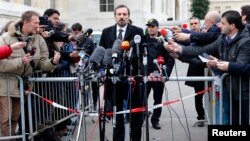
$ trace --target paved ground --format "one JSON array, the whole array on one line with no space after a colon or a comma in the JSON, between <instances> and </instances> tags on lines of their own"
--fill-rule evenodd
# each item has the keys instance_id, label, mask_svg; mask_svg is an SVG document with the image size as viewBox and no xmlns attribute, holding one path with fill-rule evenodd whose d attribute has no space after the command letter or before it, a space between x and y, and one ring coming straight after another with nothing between
<instances>
[{"instance_id":1,"label":"paved ground","mask_svg":"<svg viewBox=\"0 0 250 141\"><path fill-rule=\"evenodd\" d=\"M197 121L196 118L197 115L195 111L194 102L194 96L186 99L181 102L177 102L171 105L171 107L164 107L163 110L160 123L163 129L159 130L155 130L150 123L149 129L149 133L150 141L167 141L165 140L172 141L207 141L207 122L204 127L193 127L194 123ZM192 95L194 92L193 88L185 86L183 82L170 81L165 84L167 89L166 89L163 101L166 101L167 96L169 100L179 99L181 97ZM93 118L87 117L86 122L87 132L86 141L99 141L99 131L98 124L93 122L92 120L97 121L97 117ZM176 72L180 76L186 76L187 64L184 64L177 61L176 69L174 68L171 76L176 76ZM109 141L113 140L112 139L112 124L107 122L106 132L106 136ZM145 131L146 129L144 124L143 129L143 136L142 140L146 140L145 135ZM152 100L152 95L150 95L149 101L149 105L152 105L153 101ZM63 137L63 141L69 141L71 137ZM126 133L128 133L128 123L126 126ZM81 135L80 141L85 141ZM128 141L128 134L126 134L126 141ZM76 137L72 137L74 141Z\"/></svg>"}]
</instances>

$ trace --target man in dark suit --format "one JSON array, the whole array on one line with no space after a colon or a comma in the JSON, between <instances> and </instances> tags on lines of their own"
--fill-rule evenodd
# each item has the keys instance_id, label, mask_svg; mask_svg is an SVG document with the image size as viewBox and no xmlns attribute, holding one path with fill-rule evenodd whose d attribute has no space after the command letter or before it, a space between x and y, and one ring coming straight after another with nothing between
<instances>
[{"instance_id":1,"label":"man in dark suit","mask_svg":"<svg viewBox=\"0 0 250 141\"><path fill-rule=\"evenodd\" d=\"M129 41L133 40L135 35L143 36L143 29L129 24L130 15L130 11L128 7L124 5L120 5L115 8L114 13L116 24L104 29L102 33L99 45L105 48L112 48L114 41L118 38L124 41ZM115 104L117 107L117 111L123 111L123 100L126 99L129 92L129 86L128 81L119 81L115 84L117 93L113 93L113 87L114 85L111 80L107 80L105 85L105 89L106 101L111 100L113 105L114 103L113 95L116 95ZM133 141L141 141L141 129L143 122L143 113L132 113L131 116L131 127L130 136ZM124 119L123 115L116 115L116 124L114 129L113 138L114 141L124 141L125 136L124 123ZM137 83L132 92L132 103L131 108L136 107L141 107L143 99L142 98L144 93L143 90L143 86L138 84L142 84L144 82L137 82ZM132 61L133 70L130 74L130 62L126 59L126 68L122 68L126 70L126 75L133 75L133 76L138 75L138 67L137 58Z\"/></svg>"}]
</instances>

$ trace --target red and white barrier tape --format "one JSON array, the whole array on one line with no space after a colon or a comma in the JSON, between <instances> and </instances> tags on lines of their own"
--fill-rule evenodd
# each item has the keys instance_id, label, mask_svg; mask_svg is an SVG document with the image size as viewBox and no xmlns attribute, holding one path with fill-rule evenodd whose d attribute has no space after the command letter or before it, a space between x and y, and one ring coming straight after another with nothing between
<instances>
[{"instance_id":1,"label":"red and white barrier tape","mask_svg":"<svg viewBox=\"0 0 250 141\"><path fill-rule=\"evenodd\" d=\"M204 94L206 92L211 90L212 89L211 87L209 88L197 93L184 97L183 98L170 101L163 102L163 103L148 107L149 112L151 110L152 110L166 106L180 101L186 99L193 97L200 94ZM36 93L34 92L29 92L29 93L39 97L40 98L44 101L53 106L57 108L63 109L68 111L71 112L79 114L80 112L71 108L68 108L64 106L50 100L46 98L42 97ZM119 111L115 113L117 114L121 114L130 113L130 112L132 113L145 112L145 107L140 107L138 108L134 108L130 110ZM107 112L106 115L108 116L112 116L113 114L113 112ZM93 116L98 116L98 113L89 113Z\"/></svg>"},{"instance_id":2,"label":"red and white barrier tape","mask_svg":"<svg viewBox=\"0 0 250 141\"><path fill-rule=\"evenodd\" d=\"M36 93L31 91L29 93L39 97L40 98L44 101L53 106L57 108L63 109L73 113L75 113L79 114L80 112L71 108L68 108L55 102L43 97L42 97Z\"/></svg>"}]
</instances>

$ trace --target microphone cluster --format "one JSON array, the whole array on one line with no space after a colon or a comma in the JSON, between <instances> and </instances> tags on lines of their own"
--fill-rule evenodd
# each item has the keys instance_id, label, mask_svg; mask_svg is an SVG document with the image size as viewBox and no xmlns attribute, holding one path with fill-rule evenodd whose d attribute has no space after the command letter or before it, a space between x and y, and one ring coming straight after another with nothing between
<instances>
[{"instance_id":1,"label":"microphone cluster","mask_svg":"<svg viewBox=\"0 0 250 141\"><path fill-rule=\"evenodd\" d=\"M141 36L137 35L136 35L133 41L127 42L129 41L121 41L120 39L116 39L113 44L112 48L109 48L105 49L104 47L100 46L96 47L92 54L89 56L84 52L80 52L81 58L86 58L85 62L87 62L87 64L83 71L85 75L90 76L86 78L90 78L92 79L95 77L99 77L97 78L103 77L116 76L123 77L122 80L124 80L124 75L127 79L127 75L121 72L125 69L124 65L128 59L130 61L132 60L134 55L138 56L140 53L139 49L139 45L141 41ZM163 75L162 71L164 62L164 58L162 56L158 56L154 61L158 68L159 72L160 75L151 75L144 78L147 78L149 82L150 81L166 81L166 77L162 77ZM142 46L144 50L143 56L147 56L148 54L147 47L147 43L143 43ZM147 59L143 58L144 59L143 63L147 63ZM142 76L139 74L138 72L138 76ZM104 71L99 71L102 70Z\"/></svg>"}]
</instances>

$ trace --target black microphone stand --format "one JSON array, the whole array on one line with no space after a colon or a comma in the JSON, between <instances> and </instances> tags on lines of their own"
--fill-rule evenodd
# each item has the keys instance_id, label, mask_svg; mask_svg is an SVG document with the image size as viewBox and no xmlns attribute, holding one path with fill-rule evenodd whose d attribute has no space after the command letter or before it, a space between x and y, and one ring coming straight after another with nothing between
<instances>
[{"instance_id":1,"label":"black microphone stand","mask_svg":"<svg viewBox=\"0 0 250 141\"><path fill-rule=\"evenodd\" d=\"M132 107L131 109L132 105L132 96L131 98L132 94L132 81L133 83L132 72L133 68L132 63L132 54L129 59L130 63L130 67L129 72L130 70L130 75L128 79L129 87L129 91L128 89L129 95L129 112L130 110L129 115L129 130L131 133L131 119ZM130 140L132 140L131 136L130 135Z\"/></svg>"},{"instance_id":2,"label":"black microphone stand","mask_svg":"<svg viewBox=\"0 0 250 141\"><path fill-rule=\"evenodd\" d=\"M99 93L99 115L98 113L99 117L99 127L100 137L100 141L105 141L105 134L106 118L106 110L107 112L106 108L107 94L108 93L104 92L104 98L105 102L103 112L103 114L101 110L103 110L100 107L101 107L100 104L101 106L100 101L100 95ZM107 73L110 67L107 65L105 68L105 72L104 87L104 91L106 91L106 88L105 88L108 83L108 73Z\"/></svg>"},{"instance_id":3,"label":"black microphone stand","mask_svg":"<svg viewBox=\"0 0 250 141\"><path fill-rule=\"evenodd\" d=\"M147 61L148 57L147 59L148 54L147 49L147 45L145 44L143 44L144 48L143 60L144 70L144 101L145 111L146 115L145 113L146 118L145 116L146 120L146 141L149 141L149 122L148 117L149 119L148 108L148 103L147 88L147 81L148 83L147 71L148 59Z\"/></svg>"},{"instance_id":4,"label":"black microphone stand","mask_svg":"<svg viewBox=\"0 0 250 141\"><path fill-rule=\"evenodd\" d=\"M138 75L140 75L140 56L139 43L137 43L136 46L136 52L137 50L136 54L137 53L138 67Z\"/></svg>"},{"instance_id":5,"label":"black microphone stand","mask_svg":"<svg viewBox=\"0 0 250 141\"><path fill-rule=\"evenodd\" d=\"M106 109L104 105L103 123L103 126L102 123L102 116L101 109L102 111L101 106L100 99L101 101L99 88L100 86L100 79L97 79L97 84L98 90L97 88L98 100L98 112L99 126L100 137L100 141L104 141L105 133L105 123L106 115L105 117L106 113ZM107 97L103 98L106 99L106 98Z\"/></svg>"}]
</instances>

